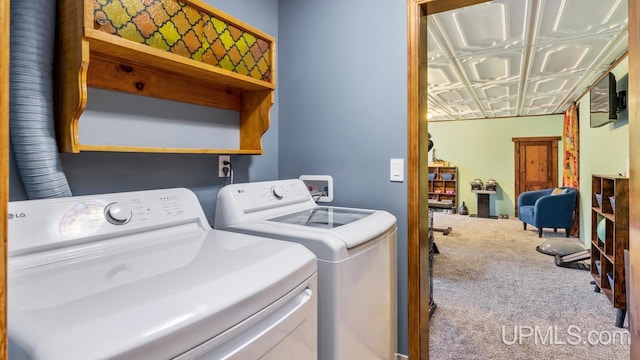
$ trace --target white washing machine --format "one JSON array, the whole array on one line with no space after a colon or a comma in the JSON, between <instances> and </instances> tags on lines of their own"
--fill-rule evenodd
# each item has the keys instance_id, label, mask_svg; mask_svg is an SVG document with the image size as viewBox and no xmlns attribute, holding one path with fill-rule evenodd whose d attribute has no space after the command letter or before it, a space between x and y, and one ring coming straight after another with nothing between
<instances>
[{"instance_id":1,"label":"white washing machine","mask_svg":"<svg viewBox=\"0 0 640 360\"><path fill-rule=\"evenodd\" d=\"M317 266L315 256L301 245L211 229L196 196L186 188L15 202L9 203L8 318L9 359L242 359L317 359Z\"/></svg>"},{"instance_id":2,"label":"white washing machine","mask_svg":"<svg viewBox=\"0 0 640 360\"><path fill-rule=\"evenodd\" d=\"M302 181L296 179L228 185L219 191L217 201L214 228L241 233L263 236L302 244L314 252L318 259L319 309L319 358L329 360L394 359L396 349L396 218L386 211L318 206L314 201Z\"/></svg>"}]
</instances>

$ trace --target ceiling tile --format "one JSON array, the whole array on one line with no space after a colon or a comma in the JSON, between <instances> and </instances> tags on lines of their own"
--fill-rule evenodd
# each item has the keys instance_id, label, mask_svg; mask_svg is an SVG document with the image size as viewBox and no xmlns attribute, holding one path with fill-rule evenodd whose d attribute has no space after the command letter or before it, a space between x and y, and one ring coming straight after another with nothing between
<instances>
[{"instance_id":1,"label":"ceiling tile","mask_svg":"<svg viewBox=\"0 0 640 360\"><path fill-rule=\"evenodd\" d=\"M482 100L493 99L503 99L508 98L513 99L517 99L519 82L515 82L486 83L480 84L473 87L478 99Z\"/></svg>"},{"instance_id":2,"label":"ceiling tile","mask_svg":"<svg viewBox=\"0 0 640 360\"><path fill-rule=\"evenodd\" d=\"M495 0L474 6L428 16L428 95L429 119L434 120L465 119L492 117L512 117L562 113L566 107L580 96L628 50L627 0Z\"/></svg>"},{"instance_id":3,"label":"ceiling tile","mask_svg":"<svg viewBox=\"0 0 640 360\"><path fill-rule=\"evenodd\" d=\"M545 78L533 79L527 83L528 88L527 89L529 93L540 94L545 94L564 95L568 91L570 91L572 86L575 82L579 80L579 75L575 75L573 76L557 76Z\"/></svg>"},{"instance_id":4,"label":"ceiling tile","mask_svg":"<svg viewBox=\"0 0 640 360\"><path fill-rule=\"evenodd\" d=\"M601 53L613 39L614 35L608 35L579 40L548 43L534 47L534 53L530 76L540 76L551 75L566 72L583 72L593 65Z\"/></svg>"},{"instance_id":5,"label":"ceiling tile","mask_svg":"<svg viewBox=\"0 0 640 360\"><path fill-rule=\"evenodd\" d=\"M429 62L427 73L428 81L430 89L432 84L436 88L458 87L461 86L461 79L459 78L452 62L445 60L446 61L433 62Z\"/></svg>"},{"instance_id":6,"label":"ceiling tile","mask_svg":"<svg viewBox=\"0 0 640 360\"><path fill-rule=\"evenodd\" d=\"M467 76L467 78L471 84L488 82L497 80L506 81L517 79L522 71L522 49L512 49L493 53L488 53L477 55L473 55L460 59L460 63Z\"/></svg>"},{"instance_id":7,"label":"ceiling tile","mask_svg":"<svg viewBox=\"0 0 640 360\"><path fill-rule=\"evenodd\" d=\"M563 41L568 38L585 37L603 33L615 33L627 28L627 0L544 0L540 2L539 31L537 42L541 43L546 42Z\"/></svg>"},{"instance_id":8,"label":"ceiling tile","mask_svg":"<svg viewBox=\"0 0 640 360\"><path fill-rule=\"evenodd\" d=\"M452 88L440 90L429 90L429 98L435 100L440 104L444 104L453 105L453 104L470 102L469 99L468 89L463 87L456 88Z\"/></svg>"},{"instance_id":9,"label":"ceiling tile","mask_svg":"<svg viewBox=\"0 0 640 360\"><path fill-rule=\"evenodd\" d=\"M526 21L525 17L527 4L527 0L500 0L433 15L433 25L438 27L448 41L454 55L459 55L487 51L488 49L507 48L515 46L523 46L525 41L524 34Z\"/></svg>"}]
</instances>

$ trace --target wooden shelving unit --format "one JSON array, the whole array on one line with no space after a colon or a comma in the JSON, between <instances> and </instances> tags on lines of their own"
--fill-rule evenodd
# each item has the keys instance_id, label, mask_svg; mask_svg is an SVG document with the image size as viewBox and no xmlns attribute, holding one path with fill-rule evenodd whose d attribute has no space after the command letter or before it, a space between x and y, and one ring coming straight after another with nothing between
<instances>
[{"instance_id":1,"label":"wooden shelving unit","mask_svg":"<svg viewBox=\"0 0 640 360\"><path fill-rule=\"evenodd\" d=\"M429 174L434 174L433 179L430 178L428 182L429 186L429 206L436 208L450 208L457 209L457 179L458 181L457 167L453 166L429 166L428 168ZM446 178L451 176L451 179Z\"/></svg>"},{"instance_id":2,"label":"wooden shelving unit","mask_svg":"<svg viewBox=\"0 0 640 360\"><path fill-rule=\"evenodd\" d=\"M629 249L629 223L628 190L629 182L628 178L616 176L592 175L592 184L591 259L592 263L591 272L596 284L594 291L603 292L617 310L615 325L619 327L623 327L627 306L626 297L624 251ZM598 235L598 226L600 221L604 221L605 231L602 240ZM603 194L601 204L597 201L595 193ZM615 209L610 201L609 197L615 197Z\"/></svg>"},{"instance_id":3,"label":"wooden shelving unit","mask_svg":"<svg viewBox=\"0 0 640 360\"><path fill-rule=\"evenodd\" d=\"M57 72L58 81L56 118L60 150L65 152L98 151L253 154L262 154L261 138L269 126L269 111L274 101L275 77L275 39L268 35L222 12L199 0L132 1L111 3L98 0L60 0L58 5ZM239 134L239 149L221 149L213 147L204 149L127 146L82 143L77 124L87 104L87 86L237 111L240 115Z\"/></svg>"}]
</instances>

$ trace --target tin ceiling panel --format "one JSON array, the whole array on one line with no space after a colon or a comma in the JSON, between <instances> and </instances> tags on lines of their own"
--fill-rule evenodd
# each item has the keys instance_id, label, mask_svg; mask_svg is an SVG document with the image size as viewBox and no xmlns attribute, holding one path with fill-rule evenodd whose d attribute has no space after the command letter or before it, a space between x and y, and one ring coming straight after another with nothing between
<instances>
[{"instance_id":1,"label":"tin ceiling panel","mask_svg":"<svg viewBox=\"0 0 640 360\"><path fill-rule=\"evenodd\" d=\"M466 54L491 51L524 45L525 39L526 8L527 0L510 0L508 1L493 1L479 5L442 13L433 16L428 20L434 20L435 26L432 31L436 34L441 34L447 41L447 45L455 56Z\"/></svg>"},{"instance_id":2,"label":"tin ceiling panel","mask_svg":"<svg viewBox=\"0 0 640 360\"><path fill-rule=\"evenodd\" d=\"M517 100L518 88L518 82L514 81L515 82L502 82L495 84L487 83L478 85L473 88L478 98L483 101L498 100L509 99L513 99Z\"/></svg>"},{"instance_id":3,"label":"tin ceiling panel","mask_svg":"<svg viewBox=\"0 0 640 360\"><path fill-rule=\"evenodd\" d=\"M537 43L563 41L568 38L590 37L594 34L611 33L615 34L621 30L626 30L628 21L627 12L627 0L545 0L540 2L540 12L538 17L539 29Z\"/></svg>"},{"instance_id":4,"label":"tin ceiling panel","mask_svg":"<svg viewBox=\"0 0 640 360\"><path fill-rule=\"evenodd\" d=\"M486 53L467 56L461 59L460 62L468 79L471 84L480 83L484 83L494 81L512 81L518 78L522 70L522 51L519 49L513 49L511 50L505 50L498 53Z\"/></svg>"},{"instance_id":5,"label":"tin ceiling panel","mask_svg":"<svg viewBox=\"0 0 640 360\"><path fill-rule=\"evenodd\" d=\"M428 79L429 119L436 120L527 116L563 113L567 106L581 95L628 49L627 30L627 0L496 0L474 6L428 16Z\"/></svg>"},{"instance_id":6,"label":"tin ceiling panel","mask_svg":"<svg viewBox=\"0 0 640 360\"><path fill-rule=\"evenodd\" d=\"M582 73L591 67L596 66L600 56L603 52L613 40L613 36L600 36L587 39L548 43L535 47L533 51L533 56L530 76L543 76L557 74L561 74L567 72L577 72Z\"/></svg>"},{"instance_id":7,"label":"tin ceiling panel","mask_svg":"<svg viewBox=\"0 0 640 360\"><path fill-rule=\"evenodd\" d=\"M437 89L455 87L461 87L461 80L452 62L448 60L433 62L429 62L428 75L430 89Z\"/></svg>"}]
</instances>

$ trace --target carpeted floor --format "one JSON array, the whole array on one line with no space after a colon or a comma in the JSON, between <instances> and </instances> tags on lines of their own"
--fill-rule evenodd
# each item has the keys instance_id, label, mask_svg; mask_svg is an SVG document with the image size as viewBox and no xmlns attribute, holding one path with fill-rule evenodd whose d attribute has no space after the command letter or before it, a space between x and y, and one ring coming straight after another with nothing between
<instances>
[{"instance_id":1,"label":"carpeted floor","mask_svg":"<svg viewBox=\"0 0 640 360\"><path fill-rule=\"evenodd\" d=\"M437 308L430 321L430 360L454 359L629 359L629 337L627 320L623 329L614 326L616 311L603 293L593 293L592 278L588 271L561 268L554 265L553 257L539 253L535 249L541 242L552 237L564 238L563 229L556 234L551 230L544 230L543 239L538 239L536 228L531 226L525 231L518 219L485 219L435 213L434 227L452 227L453 231L448 236L435 232L435 241L441 253L435 255L433 275L433 295Z\"/></svg>"}]
</instances>

